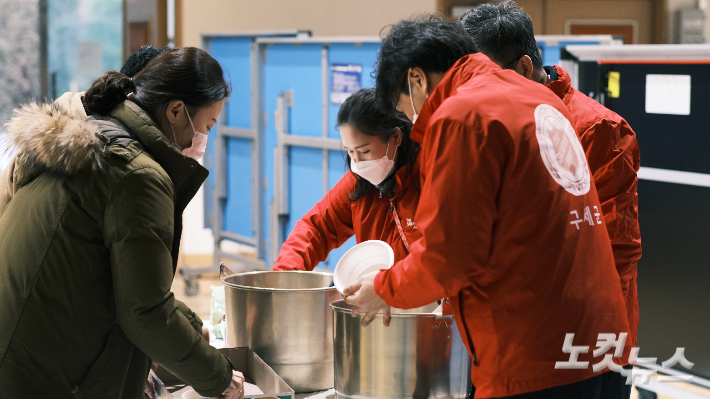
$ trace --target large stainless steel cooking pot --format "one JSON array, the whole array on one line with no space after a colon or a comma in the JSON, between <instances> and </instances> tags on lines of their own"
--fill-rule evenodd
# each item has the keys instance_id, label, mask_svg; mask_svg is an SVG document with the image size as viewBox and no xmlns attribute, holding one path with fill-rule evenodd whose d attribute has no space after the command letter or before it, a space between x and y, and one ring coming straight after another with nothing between
<instances>
[{"instance_id":1,"label":"large stainless steel cooking pot","mask_svg":"<svg viewBox=\"0 0 710 399\"><path fill-rule=\"evenodd\" d=\"M340 298L338 291L329 285L333 274L295 271L264 271L222 276L226 294L227 344L233 347L248 346L268 364L297 392L311 392L332 388L334 384L332 335L333 321L329 303Z\"/></svg>"},{"instance_id":2,"label":"large stainless steel cooking pot","mask_svg":"<svg viewBox=\"0 0 710 399\"><path fill-rule=\"evenodd\" d=\"M470 357L460 337L452 316L443 316L430 313L437 304L392 315L390 326L385 328L380 314L366 328L360 326L362 316L351 317L351 306L340 300L331 304L334 321L335 388L337 398L465 398L470 390Z\"/></svg>"}]
</instances>

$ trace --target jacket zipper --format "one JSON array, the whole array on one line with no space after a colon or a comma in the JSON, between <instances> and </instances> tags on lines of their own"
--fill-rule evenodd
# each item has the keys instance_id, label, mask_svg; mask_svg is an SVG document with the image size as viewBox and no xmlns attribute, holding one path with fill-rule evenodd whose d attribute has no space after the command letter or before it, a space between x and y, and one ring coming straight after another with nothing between
<instances>
[{"instance_id":1,"label":"jacket zipper","mask_svg":"<svg viewBox=\"0 0 710 399\"><path fill-rule=\"evenodd\" d=\"M466 337L472 354L473 365L478 367L477 357L472 339L468 330L468 327L465 321L465 318L463 310L463 296L461 291L458 296L459 302L459 312L461 315L461 319Z\"/></svg>"}]
</instances>

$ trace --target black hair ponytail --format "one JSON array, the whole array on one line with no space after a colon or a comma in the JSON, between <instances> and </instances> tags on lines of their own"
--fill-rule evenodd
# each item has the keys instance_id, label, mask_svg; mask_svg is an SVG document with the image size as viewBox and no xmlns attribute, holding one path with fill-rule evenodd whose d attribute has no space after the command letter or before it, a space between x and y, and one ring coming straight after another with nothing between
<instances>
[{"instance_id":1,"label":"black hair ponytail","mask_svg":"<svg viewBox=\"0 0 710 399\"><path fill-rule=\"evenodd\" d=\"M166 112L170 103L175 100L181 100L192 114L196 114L199 110L208 106L229 96L232 87L225 79L223 70L218 62L204 50L191 47L168 49L152 60L131 79L122 73L111 71L94 81L84 98L88 111L94 114L105 116L117 105L126 99L127 94L134 92L131 100L139 106L159 125L164 125Z\"/></svg>"},{"instance_id":2,"label":"black hair ponytail","mask_svg":"<svg viewBox=\"0 0 710 399\"><path fill-rule=\"evenodd\" d=\"M109 70L106 74L95 80L85 94L84 99L87 109L91 114L106 115L117 105L125 100L128 93L132 92L135 87L131 79L127 76L119 72Z\"/></svg>"}]
</instances>

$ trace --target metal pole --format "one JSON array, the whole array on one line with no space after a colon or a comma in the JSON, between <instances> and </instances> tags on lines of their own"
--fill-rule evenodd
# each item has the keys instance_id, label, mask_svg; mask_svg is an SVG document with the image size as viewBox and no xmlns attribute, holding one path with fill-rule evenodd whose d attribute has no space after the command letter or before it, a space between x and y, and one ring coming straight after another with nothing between
<instances>
[{"instance_id":1,"label":"metal pole","mask_svg":"<svg viewBox=\"0 0 710 399\"><path fill-rule=\"evenodd\" d=\"M328 126L329 122L329 116L328 112L329 108L329 104L328 93L329 93L328 80L329 48L327 44L324 44L322 51L322 130L322 138L328 138L329 128ZM329 190L329 184L328 180L329 174L329 151L325 148L322 152L322 162L323 196L325 197Z\"/></svg>"},{"instance_id":2,"label":"metal pole","mask_svg":"<svg viewBox=\"0 0 710 399\"><path fill-rule=\"evenodd\" d=\"M277 143L274 152L274 198L271 210L271 219L272 223L270 256L270 260L273 265L276 262L281 244L282 230L280 216L283 206L283 197L284 153L285 149L282 142L285 113L284 106L284 95L283 93L277 97L277 104L275 118L275 127L277 134Z\"/></svg>"},{"instance_id":3,"label":"metal pole","mask_svg":"<svg viewBox=\"0 0 710 399\"><path fill-rule=\"evenodd\" d=\"M42 98L49 98L48 55L48 8L47 0L39 0L39 35L40 67L41 94ZM53 97L57 93L52 93Z\"/></svg>"},{"instance_id":4,"label":"metal pole","mask_svg":"<svg viewBox=\"0 0 710 399\"><path fill-rule=\"evenodd\" d=\"M224 114L220 116L220 122L216 141L214 144L214 158L215 184L213 188L212 199L213 203L212 224L215 245L213 263L216 268L221 261L223 255L221 249L222 233L224 229L224 211L223 206L225 202L226 194L226 163L225 161L226 137L222 135L221 128L226 124Z\"/></svg>"},{"instance_id":5,"label":"metal pole","mask_svg":"<svg viewBox=\"0 0 710 399\"><path fill-rule=\"evenodd\" d=\"M252 99L251 110L251 127L255 134L252 144L252 212L253 228L256 241L256 257L265 261L266 255L265 219L264 210L264 194L267 188L264 173L265 168L264 127L264 122L263 87L263 68L265 48L256 43L256 37L253 37L251 47L251 95Z\"/></svg>"}]
</instances>

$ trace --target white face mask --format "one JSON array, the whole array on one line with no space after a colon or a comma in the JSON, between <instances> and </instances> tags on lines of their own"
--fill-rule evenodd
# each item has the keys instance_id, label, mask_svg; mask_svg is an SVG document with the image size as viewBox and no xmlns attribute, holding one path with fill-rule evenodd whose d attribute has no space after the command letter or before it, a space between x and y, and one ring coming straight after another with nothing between
<instances>
[{"instance_id":1,"label":"white face mask","mask_svg":"<svg viewBox=\"0 0 710 399\"><path fill-rule=\"evenodd\" d=\"M351 157L350 167L352 172L367 180L374 185L377 186L389 176L394 169L395 164L394 159L397 149L395 149L395 153L392 160L387 155L389 145L389 141L387 150L384 156L379 159L366 161L354 162Z\"/></svg>"},{"instance_id":2,"label":"white face mask","mask_svg":"<svg viewBox=\"0 0 710 399\"><path fill-rule=\"evenodd\" d=\"M407 77L409 89L409 94L411 106L412 106L413 114L412 124L416 123L418 117L418 113L416 112L416 108L414 107L412 90L411 87L411 82L409 78L410 77ZM428 93L426 96L427 100L428 98Z\"/></svg>"},{"instance_id":3,"label":"white face mask","mask_svg":"<svg viewBox=\"0 0 710 399\"><path fill-rule=\"evenodd\" d=\"M191 119L186 107L185 106L185 110L191 125L193 129L194 134L191 146L182 150L182 154L197 160L201 159L205 152L207 144L208 139L208 135L203 133L197 132Z\"/></svg>"}]
</instances>

